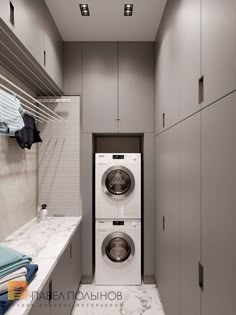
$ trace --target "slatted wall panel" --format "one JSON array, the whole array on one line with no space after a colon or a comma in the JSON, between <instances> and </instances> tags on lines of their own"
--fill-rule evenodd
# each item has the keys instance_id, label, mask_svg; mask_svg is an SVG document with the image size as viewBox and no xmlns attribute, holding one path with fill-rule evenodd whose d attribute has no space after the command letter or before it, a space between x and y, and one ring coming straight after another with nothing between
<instances>
[{"instance_id":1,"label":"slatted wall panel","mask_svg":"<svg viewBox=\"0 0 236 315\"><path fill-rule=\"evenodd\" d=\"M65 122L51 123L45 123L39 125L43 142L39 145L38 164L38 180L39 204L45 203L48 205L49 215L55 215L76 216L81 215L80 199L80 101L79 97L70 97L70 103L66 97L62 97L61 100L66 100L62 102L49 103L50 108L60 115L65 118Z\"/></svg>"}]
</instances>

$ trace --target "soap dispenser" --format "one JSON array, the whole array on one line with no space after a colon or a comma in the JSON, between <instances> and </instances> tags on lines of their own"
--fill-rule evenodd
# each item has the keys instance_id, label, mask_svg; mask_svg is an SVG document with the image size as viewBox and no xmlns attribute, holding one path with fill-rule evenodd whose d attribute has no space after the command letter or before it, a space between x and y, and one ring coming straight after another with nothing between
<instances>
[{"instance_id":1,"label":"soap dispenser","mask_svg":"<svg viewBox=\"0 0 236 315\"><path fill-rule=\"evenodd\" d=\"M43 221L47 220L48 212L47 208L47 204L42 204L41 219Z\"/></svg>"}]
</instances>

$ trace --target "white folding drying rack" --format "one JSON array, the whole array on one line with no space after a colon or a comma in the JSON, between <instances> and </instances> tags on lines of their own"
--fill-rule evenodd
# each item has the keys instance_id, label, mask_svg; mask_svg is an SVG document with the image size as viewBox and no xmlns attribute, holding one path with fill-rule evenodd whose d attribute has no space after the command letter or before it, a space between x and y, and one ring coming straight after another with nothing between
<instances>
[{"instance_id":1,"label":"white folding drying rack","mask_svg":"<svg viewBox=\"0 0 236 315\"><path fill-rule=\"evenodd\" d=\"M21 105L25 112L31 115L35 118L35 120L42 123L53 122L61 122L65 121L65 119L52 110L46 106L41 102L42 100L37 99L33 97L15 84L2 75L0 75L0 80L2 80L12 87L12 89L8 87L1 83L0 84L0 88L12 95L14 95L19 99L21 100ZM19 93L23 94L25 97L21 96Z\"/></svg>"}]
</instances>

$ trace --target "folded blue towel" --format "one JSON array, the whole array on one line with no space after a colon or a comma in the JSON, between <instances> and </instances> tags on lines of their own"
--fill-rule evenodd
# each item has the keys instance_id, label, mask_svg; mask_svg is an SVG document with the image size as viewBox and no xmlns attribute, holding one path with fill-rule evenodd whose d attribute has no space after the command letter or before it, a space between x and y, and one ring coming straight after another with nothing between
<instances>
[{"instance_id":1,"label":"folded blue towel","mask_svg":"<svg viewBox=\"0 0 236 315\"><path fill-rule=\"evenodd\" d=\"M4 246L0 245L0 278L5 276L17 270L18 269L27 265L32 261L32 258L25 255L19 252Z\"/></svg>"},{"instance_id":2,"label":"folded blue towel","mask_svg":"<svg viewBox=\"0 0 236 315\"><path fill-rule=\"evenodd\" d=\"M0 315L6 314L4 313L11 307L14 302L15 301L9 301L8 298L8 293L4 293L6 294L0 295ZM26 281L27 279L28 284L31 283L35 276L38 270L38 265L34 264L29 264L31 265L26 266L27 270Z\"/></svg>"}]
</instances>

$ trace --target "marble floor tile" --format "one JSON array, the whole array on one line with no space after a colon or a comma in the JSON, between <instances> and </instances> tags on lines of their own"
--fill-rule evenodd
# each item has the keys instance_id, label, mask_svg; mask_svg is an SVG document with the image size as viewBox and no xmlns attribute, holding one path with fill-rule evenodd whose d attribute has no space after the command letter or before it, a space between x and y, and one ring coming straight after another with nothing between
<instances>
[{"instance_id":1,"label":"marble floor tile","mask_svg":"<svg viewBox=\"0 0 236 315\"><path fill-rule=\"evenodd\" d=\"M155 285L129 286L105 286L85 285L81 285L74 308L72 315L165 315L162 304L160 300L157 288Z\"/></svg>"}]
</instances>

